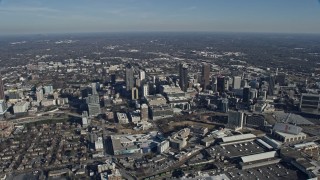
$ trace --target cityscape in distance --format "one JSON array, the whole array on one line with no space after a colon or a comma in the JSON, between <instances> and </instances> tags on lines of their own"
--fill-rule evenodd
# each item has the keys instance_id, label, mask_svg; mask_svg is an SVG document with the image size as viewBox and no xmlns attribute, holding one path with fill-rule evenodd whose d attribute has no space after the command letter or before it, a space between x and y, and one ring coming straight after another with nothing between
<instances>
[{"instance_id":1,"label":"cityscape in distance","mask_svg":"<svg viewBox=\"0 0 320 180\"><path fill-rule=\"evenodd\" d=\"M146 180L181 179L232 180L267 179L316 180L320 175L320 20L320 5L318 1L303 2L296 0L280 2L273 0L267 2L249 1L245 2L231 1L205 0L197 2L191 0L161 1L133 0L109 1L49 2L42 0L16 1L2 0L0 4L0 32L0 179L7 180L85 179L100 180ZM291 1L293 6L285 7Z\"/></svg>"}]
</instances>

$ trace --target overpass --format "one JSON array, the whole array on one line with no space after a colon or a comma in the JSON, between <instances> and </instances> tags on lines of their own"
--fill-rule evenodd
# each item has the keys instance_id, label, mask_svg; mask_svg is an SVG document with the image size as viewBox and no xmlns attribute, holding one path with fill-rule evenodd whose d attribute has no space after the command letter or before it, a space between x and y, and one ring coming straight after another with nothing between
<instances>
[{"instance_id":1,"label":"overpass","mask_svg":"<svg viewBox=\"0 0 320 180\"><path fill-rule=\"evenodd\" d=\"M52 115L60 114L64 114L75 117L80 117L81 119L82 116L76 113L72 113L67 111L63 111L57 110L59 111L51 111L38 114L37 115L37 116Z\"/></svg>"}]
</instances>

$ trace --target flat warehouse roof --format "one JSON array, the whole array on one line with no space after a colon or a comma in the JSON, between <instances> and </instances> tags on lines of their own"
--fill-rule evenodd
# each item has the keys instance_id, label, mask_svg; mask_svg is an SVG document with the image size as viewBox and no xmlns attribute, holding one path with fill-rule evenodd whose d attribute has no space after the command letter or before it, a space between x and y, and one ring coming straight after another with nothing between
<instances>
[{"instance_id":1,"label":"flat warehouse roof","mask_svg":"<svg viewBox=\"0 0 320 180\"><path fill-rule=\"evenodd\" d=\"M276 151L271 151L269 152L261 153L247 156L241 157L242 162L246 163L249 162L260 160L271 158L275 157L277 155Z\"/></svg>"},{"instance_id":2,"label":"flat warehouse roof","mask_svg":"<svg viewBox=\"0 0 320 180\"><path fill-rule=\"evenodd\" d=\"M242 135L237 135L225 137L222 138L223 143L224 142L228 142L239 141L245 139L257 138L256 137L254 134L240 134Z\"/></svg>"}]
</instances>

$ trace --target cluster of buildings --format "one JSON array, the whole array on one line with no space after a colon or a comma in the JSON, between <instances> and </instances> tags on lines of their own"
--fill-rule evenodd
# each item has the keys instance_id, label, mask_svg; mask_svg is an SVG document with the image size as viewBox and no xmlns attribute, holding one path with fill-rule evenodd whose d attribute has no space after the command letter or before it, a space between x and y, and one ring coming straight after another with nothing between
<instances>
[{"instance_id":1,"label":"cluster of buildings","mask_svg":"<svg viewBox=\"0 0 320 180\"><path fill-rule=\"evenodd\" d=\"M49 125L45 124L38 126L32 126L32 127L20 125L15 127L12 132L10 140L6 142L6 146L1 146L0 153L1 161L0 159L1 169L1 173L12 172L13 170L22 171L34 170L45 167L58 167L67 164L84 162L89 159L89 150L85 144L79 143L80 139L80 135L75 134L75 127L60 123Z\"/></svg>"},{"instance_id":2,"label":"cluster of buildings","mask_svg":"<svg viewBox=\"0 0 320 180\"><path fill-rule=\"evenodd\" d=\"M107 138L106 142L108 147L107 152L108 152L113 155L122 155L151 153L149 152L155 151L159 148L160 148L160 152L163 151L165 145L167 144L162 140L164 139L162 135L155 131L147 134L143 134L123 135L112 135L108 137Z\"/></svg>"},{"instance_id":3,"label":"cluster of buildings","mask_svg":"<svg viewBox=\"0 0 320 180\"><path fill-rule=\"evenodd\" d=\"M10 80L10 72L0 79L0 135L2 144L0 148L0 175L15 172L25 172L47 168L47 177L56 178L67 176L88 177L95 179L119 179L131 177L145 179L172 178L177 170L184 171L183 179L193 178L242 179L285 179L296 178L295 172L301 172L305 178L314 178L319 176L319 150L318 137L311 133L313 128L317 128L320 109L319 80L316 75L311 76L310 81L306 81L303 75L289 72L284 69L251 66L244 61L234 60L227 64L214 63L209 58L218 59L224 57L240 57L245 55L239 52L227 52L218 54L208 52L192 51L204 60L194 60L162 55L158 58L140 59L121 57L102 57L98 60L92 60L85 57L64 60L60 62L46 61L53 56L36 56L36 60L24 67L29 72L19 74L19 81ZM138 50L119 50L119 53L138 53ZM163 124L169 125L170 131L164 131ZM118 47L106 47L108 51Z\"/></svg>"}]
</instances>

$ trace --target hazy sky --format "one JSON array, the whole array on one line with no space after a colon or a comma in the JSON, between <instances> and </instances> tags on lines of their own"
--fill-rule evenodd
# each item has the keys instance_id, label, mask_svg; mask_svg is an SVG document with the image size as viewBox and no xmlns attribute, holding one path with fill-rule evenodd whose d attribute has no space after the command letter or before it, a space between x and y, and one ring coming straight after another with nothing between
<instances>
[{"instance_id":1,"label":"hazy sky","mask_svg":"<svg viewBox=\"0 0 320 180\"><path fill-rule=\"evenodd\" d=\"M106 32L129 31L197 31L266 32L312 33L320 33L320 5L319 0L0 0L0 34L41 33L87 32Z\"/></svg>"}]
</instances>

